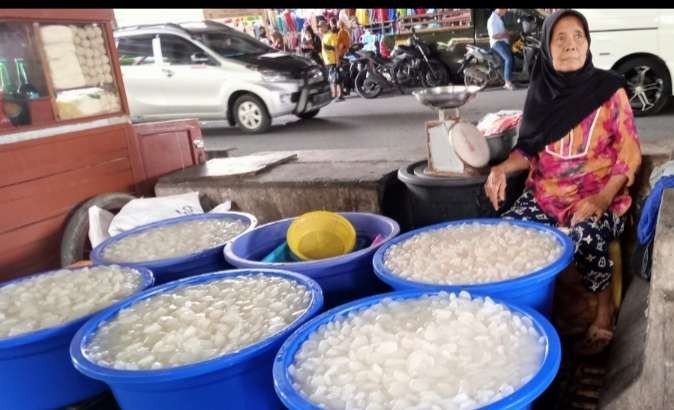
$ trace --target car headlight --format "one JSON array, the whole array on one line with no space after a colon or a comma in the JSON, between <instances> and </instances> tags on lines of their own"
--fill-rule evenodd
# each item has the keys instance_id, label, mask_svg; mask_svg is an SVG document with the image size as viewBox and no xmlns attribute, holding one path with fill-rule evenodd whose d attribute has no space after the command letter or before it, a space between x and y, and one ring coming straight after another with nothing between
<instances>
[{"instance_id":1,"label":"car headlight","mask_svg":"<svg viewBox=\"0 0 674 410\"><path fill-rule=\"evenodd\" d=\"M261 76L264 81L273 82L292 81L292 79L288 76L287 75L280 72L268 70L260 70L259 72Z\"/></svg>"},{"instance_id":2,"label":"car headlight","mask_svg":"<svg viewBox=\"0 0 674 410\"><path fill-rule=\"evenodd\" d=\"M313 68L308 74L308 83L311 84L318 82L323 81L324 78L322 70L318 68Z\"/></svg>"}]
</instances>

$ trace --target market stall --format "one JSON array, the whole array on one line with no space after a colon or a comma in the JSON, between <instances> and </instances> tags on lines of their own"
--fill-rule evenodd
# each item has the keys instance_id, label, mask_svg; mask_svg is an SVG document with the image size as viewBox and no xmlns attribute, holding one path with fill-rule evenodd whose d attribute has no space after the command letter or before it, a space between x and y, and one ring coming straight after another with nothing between
<instances>
[{"instance_id":1,"label":"market stall","mask_svg":"<svg viewBox=\"0 0 674 410\"><path fill-rule=\"evenodd\" d=\"M148 194L146 180L161 173L191 165L203 159L203 150L192 143L201 142L199 126L193 121L174 122L169 133L166 126L157 128L155 133L149 132L147 127L138 136L128 117L128 107L112 30L113 12L108 9L2 9L0 16L0 107L0 279L6 279L58 266L62 230L73 209L88 198L100 193L117 191ZM187 152L189 157L175 156L176 152ZM162 133L171 137L155 138ZM156 153L163 151L163 156L158 159Z\"/></svg>"}]
</instances>

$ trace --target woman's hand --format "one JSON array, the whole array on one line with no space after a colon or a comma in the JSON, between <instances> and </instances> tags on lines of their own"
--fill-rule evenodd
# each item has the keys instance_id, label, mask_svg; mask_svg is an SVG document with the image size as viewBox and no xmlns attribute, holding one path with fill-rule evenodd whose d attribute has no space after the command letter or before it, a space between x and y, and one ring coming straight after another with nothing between
<instances>
[{"instance_id":1,"label":"woman's hand","mask_svg":"<svg viewBox=\"0 0 674 410\"><path fill-rule=\"evenodd\" d=\"M607 198L605 194L600 193L587 197L577 203L575 211L571 219L571 226L588 219L592 217L601 217L611 204L611 200Z\"/></svg>"},{"instance_id":2,"label":"woman's hand","mask_svg":"<svg viewBox=\"0 0 674 410\"><path fill-rule=\"evenodd\" d=\"M505 196L507 181L505 172L501 166L498 165L491 168L491 169L484 186L486 194L495 210L499 210L501 202L505 201Z\"/></svg>"},{"instance_id":3,"label":"woman's hand","mask_svg":"<svg viewBox=\"0 0 674 410\"><path fill-rule=\"evenodd\" d=\"M593 216L601 217L611 204L613 199L626 183L628 178L624 175L612 175L606 185L599 193L585 198L576 205L575 210L570 222L572 226Z\"/></svg>"}]
</instances>

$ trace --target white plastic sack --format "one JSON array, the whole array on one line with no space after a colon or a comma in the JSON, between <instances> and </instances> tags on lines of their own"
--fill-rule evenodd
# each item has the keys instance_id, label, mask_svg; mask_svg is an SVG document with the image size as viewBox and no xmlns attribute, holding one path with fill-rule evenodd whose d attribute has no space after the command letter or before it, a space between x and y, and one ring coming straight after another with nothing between
<instances>
[{"instance_id":1,"label":"white plastic sack","mask_svg":"<svg viewBox=\"0 0 674 410\"><path fill-rule=\"evenodd\" d=\"M231 202L232 201L228 200L218 205L208 212L211 213L223 213L227 212L231 210Z\"/></svg>"},{"instance_id":2,"label":"white plastic sack","mask_svg":"<svg viewBox=\"0 0 674 410\"><path fill-rule=\"evenodd\" d=\"M649 181L651 188L655 186L660 178L668 176L674 175L674 161L669 161L653 169L650 176Z\"/></svg>"},{"instance_id":3,"label":"white plastic sack","mask_svg":"<svg viewBox=\"0 0 674 410\"><path fill-rule=\"evenodd\" d=\"M133 200L127 203L113 219L107 232L112 236L136 227L158 221L191 214L202 214L204 212L199 201L199 192L191 192L189 193L176 195L151 198L142 198Z\"/></svg>"},{"instance_id":4,"label":"white plastic sack","mask_svg":"<svg viewBox=\"0 0 674 410\"><path fill-rule=\"evenodd\" d=\"M88 235L92 248L94 248L105 240L110 237L108 229L114 217L114 214L97 206L93 206L88 209L89 228Z\"/></svg>"}]
</instances>

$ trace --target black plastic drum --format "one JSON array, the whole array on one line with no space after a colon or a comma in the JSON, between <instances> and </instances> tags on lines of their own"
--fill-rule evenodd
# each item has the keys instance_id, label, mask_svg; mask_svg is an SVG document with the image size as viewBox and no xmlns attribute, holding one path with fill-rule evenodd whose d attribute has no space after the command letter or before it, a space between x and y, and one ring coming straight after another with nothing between
<instances>
[{"instance_id":1,"label":"black plastic drum","mask_svg":"<svg viewBox=\"0 0 674 410\"><path fill-rule=\"evenodd\" d=\"M461 219L498 216L508 210L522 193L527 175L527 171L521 171L507 175L506 201L497 213L493 208L484 191L484 185L488 175L478 176L437 177L424 174L428 161L423 160L398 169L398 179L406 185L407 191L402 205L405 210L405 223L401 224L407 230L413 229L441 222Z\"/></svg>"}]
</instances>

